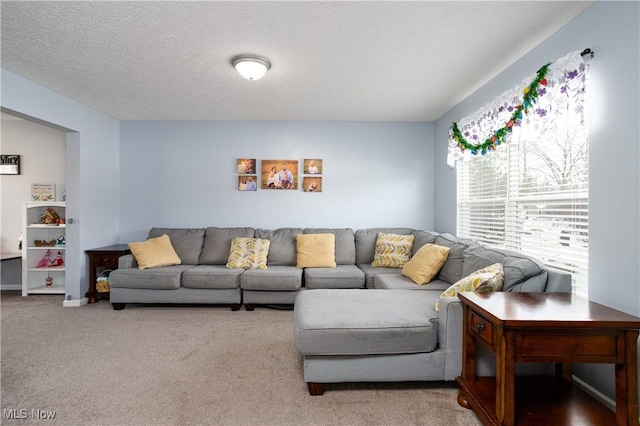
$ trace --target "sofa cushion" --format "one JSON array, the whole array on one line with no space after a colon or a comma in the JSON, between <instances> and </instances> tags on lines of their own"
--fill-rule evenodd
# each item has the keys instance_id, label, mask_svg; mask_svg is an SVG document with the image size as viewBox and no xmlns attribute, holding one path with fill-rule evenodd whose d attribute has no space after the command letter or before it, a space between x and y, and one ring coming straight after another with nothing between
<instances>
[{"instance_id":1,"label":"sofa cushion","mask_svg":"<svg viewBox=\"0 0 640 426\"><path fill-rule=\"evenodd\" d=\"M420 248L426 244L435 244L436 238L438 234L426 231L420 230L415 230L410 233L414 236L414 240L412 250L412 255L414 255Z\"/></svg>"},{"instance_id":2,"label":"sofa cushion","mask_svg":"<svg viewBox=\"0 0 640 426\"><path fill-rule=\"evenodd\" d=\"M401 268L411 257L414 235L407 235L380 233L376 241L376 249L372 266L377 267L390 267Z\"/></svg>"},{"instance_id":3,"label":"sofa cushion","mask_svg":"<svg viewBox=\"0 0 640 426\"><path fill-rule=\"evenodd\" d=\"M369 264L359 264L358 268L362 270L365 276L365 288L375 288L375 278L379 275L387 274L391 274L400 275L402 270L398 268L388 268L374 267Z\"/></svg>"},{"instance_id":4,"label":"sofa cushion","mask_svg":"<svg viewBox=\"0 0 640 426\"><path fill-rule=\"evenodd\" d=\"M181 259L174 249L168 236L165 234L157 237L151 238L143 242L132 242L128 244L133 256L134 256L138 265L138 269L144 269L182 264Z\"/></svg>"},{"instance_id":5,"label":"sofa cushion","mask_svg":"<svg viewBox=\"0 0 640 426\"><path fill-rule=\"evenodd\" d=\"M258 269L245 270L240 277L241 289L246 290L277 291L292 291L299 290L302 286L302 274L303 270L292 266L269 266L267 270Z\"/></svg>"},{"instance_id":6,"label":"sofa cushion","mask_svg":"<svg viewBox=\"0 0 640 426\"><path fill-rule=\"evenodd\" d=\"M514 251L503 249L489 248L476 244L467 248L464 252L464 260L463 275L467 275L479 269L495 263L502 263L504 271L504 283L502 291L530 291L541 292L545 290L547 278L547 270L545 265L538 259Z\"/></svg>"},{"instance_id":7,"label":"sofa cushion","mask_svg":"<svg viewBox=\"0 0 640 426\"><path fill-rule=\"evenodd\" d=\"M240 287L240 277L243 271L242 269L229 269L222 265L198 265L183 272L182 279L182 286L186 288L201 289L234 289Z\"/></svg>"},{"instance_id":8,"label":"sofa cushion","mask_svg":"<svg viewBox=\"0 0 640 426\"><path fill-rule=\"evenodd\" d=\"M274 230L260 229L255 229L255 237L270 240L270 245L268 259L268 266L295 266L297 261L296 250L296 235L303 233L302 228L282 228Z\"/></svg>"},{"instance_id":9,"label":"sofa cushion","mask_svg":"<svg viewBox=\"0 0 640 426\"><path fill-rule=\"evenodd\" d=\"M377 238L379 233L387 233L405 235L411 234L414 229L408 228L370 228L366 229L360 229L355 232L356 254L356 262L358 265L363 264L371 264L374 258Z\"/></svg>"},{"instance_id":10,"label":"sofa cushion","mask_svg":"<svg viewBox=\"0 0 640 426\"><path fill-rule=\"evenodd\" d=\"M424 244L416 253L402 268L402 275L408 277L416 284L421 285L429 283L438 273L447 259L450 249L446 247L433 244Z\"/></svg>"},{"instance_id":11,"label":"sofa cushion","mask_svg":"<svg viewBox=\"0 0 640 426\"><path fill-rule=\"evenodd\" d=\"M156 237L164 234L168 235L175 250L184 265L196 265L198 264L204 240L204 229L188 228L152 228L149 233L149 237Z\"/></svg>"},{"instance_id":12,"label":"sofa cushion","mask_svg":"<svg viewBox=\"0 0 640 426\"><path fill-rule=\"evenodd\" d=\"M321 289L310 291L302 291L297 295L294 308L294 330L295 344L299 352L305 355L365 355L431 352L436 348L438 340L437 315L433 307L435 302L433 292L370 290L365 291L352 289Z\"/></svg>"},{"instance_id":13,"label":"sofa cushion","mask_svg":"<svg viewBox=\"0 0 640 426\"><path fill-rule=\"evenodd\" d=\"M298 234L296 238L297 262L296 267L301 268L336 268L335 253L335 234L331 233L319 233L317 234Z\"/></svg>"},{"instance_id":14,"label":"sofa cushion","mask_svg":"<svg viewBox=\"0 0 640 426\"><path fill-rule=\"evenodd\" d=\"M451 284L455 283L463 277L464 251L472 242L471 240L466 240L458 238L446 233L437 235L435 244L450 248L449 255L438 276L438 278Z\"/></svg>"},{"instance_id":15,"label":"sofa cushion","mask_svg":"<svg viewBox=\"0 0 640 426\"><path fill-rule=\"evenodd\" d=\"M452 285L439 279L434 279L427 285L418 286L410 279L400 274L379 274L375 276L374 287L376 289L397 290L401 289L406 290L415 290L432 291L438 294L438 295Z\"/></svg>"},{"instance_id":16,"label":"sofa cushion","mask_svg":"<svg viewBox=\"0 0 640 426\"><path fill-rule=\"evenodd\" d=\"M331 268L309 268L304 270L304 286L308 289L331 288L364 288L365 284L365 275L356 265L337 265L337 267Z\"/></svg>"},{"instance_id":17,"label":"sofa cushion","mask_svg":"<svg viewBox=\"0 0 640 426\"><path fill-rule=\"evenodd\" d=\"M205 231L204 243L200 257L199 264L224 265L227 263L233 238L240 237L250 238L254 237L254 228L248 227L236 227L228 228L208 227Z\"/></svg>"},{"instance_id":18,"label":"sofa cushion","mask_svg":"<svg viewBox=\"0 0 640 426\"><path fill-rule=\"evenodd\" d=\"M335 260L337 265L354 265L356 262L356 251L354 231L350 228L339 229L329 228L306 228L302 231L306 234L327 233L331 233L335 235Z\"/></svg>"},{"instance_id":19,"label":"sofa cushion","mask_svg":"<svg viewBox=\"0 0 640 426\"><path fill-rule=\"evenodd\" d=\"M110 273L110 287L115 288L154 289L157 290L173 290L181 288L181 279L183 272L193 267L192 265L175 265L141 270L136 268L124 269L116 269Z\"/></svg>"},{"instance_id":20,"label":"sofa cushion","mask_svg":"<svg viewBox=\"0 0 640 426\"><path fill-rule=\"evenodd\" d=\"M501 290L504 283L504 272L502 264L496 263L474 272L452 285L441 294L435 306L435 310L439 312L440 299L447 297L456 297L459 292L492 292Z\"/></svg>"},{"instance_id":21,"label":"sofa cushion","mask_svg":"<svg viewBox=\"0 0 640 426\"><path fill-rule=\"evenodd\" d=\"M237 237L232 240L231 248L226 266L228 268L255 269L267 269L267 256L270 245L270 241L265 239Z\"/></svg>"}]
</instances>

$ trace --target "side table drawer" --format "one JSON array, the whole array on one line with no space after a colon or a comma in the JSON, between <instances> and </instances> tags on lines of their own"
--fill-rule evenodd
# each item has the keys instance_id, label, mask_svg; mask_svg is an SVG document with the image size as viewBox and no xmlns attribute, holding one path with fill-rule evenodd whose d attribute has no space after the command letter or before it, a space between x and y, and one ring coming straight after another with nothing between
<instances>
[{"instance_id":1,"label":"side table drawer","mask_svg":"<svg viewBox=\"0 0 640 426\"><path fill-rule=\"evenodd\" d=\"M118 257L120 256L113 254L103 254L95 256L95 261L97 266L117 266L118 262Z\"/></svg>"},{"instance_id":2,"label":"side table drawer","mask_svg":"<svg viewBox=\"0 0 640 426\"><path fill-rule=\"evenodd\" d=\"M493 341L493 324L475 313L476 312L471 312L470 319L469 329L472 334L492 347L494 342Z\"/></svg>"}]
</instances>

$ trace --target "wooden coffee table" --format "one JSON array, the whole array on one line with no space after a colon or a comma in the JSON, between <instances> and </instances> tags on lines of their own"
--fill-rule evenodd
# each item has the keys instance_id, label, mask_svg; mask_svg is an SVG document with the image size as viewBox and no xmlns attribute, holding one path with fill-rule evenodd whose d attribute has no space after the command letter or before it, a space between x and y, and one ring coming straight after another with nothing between
<instances>
[{"instance_id":1,"label":"wooden coffee table","mask_svg":"<svg viewBox=\"0 0 640 426\"><path fill-rule=\"evenodd\" d=\"M460 388L458 399L459 405L474 409L483 423L493 425L539 425L543 424L564 425L638 425L637 339L640 327L640 318L610 308L570 294L558 293L497 293L460 293L459 297L463 304L464 319L463 332L463 370L457 381ZM571 383L571 363L615 363L616 414ZM556 377L515 377L516 362L556 363ZM496 355L496 377L476 377L476 346L478 342Z\"/></svg>"}]
</instances>

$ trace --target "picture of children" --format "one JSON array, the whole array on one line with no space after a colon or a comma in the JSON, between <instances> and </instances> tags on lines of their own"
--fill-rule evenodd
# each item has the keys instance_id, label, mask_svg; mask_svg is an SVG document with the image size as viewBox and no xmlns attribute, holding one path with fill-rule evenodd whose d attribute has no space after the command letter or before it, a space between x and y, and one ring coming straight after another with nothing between
<instances>
[{"instance_id":1,"label":"picture of children","mask_svg":"<svg viewBox=\"0 0 640 426\"><path fill-rule=\"evenodd\" d=\"M256 191L257 187L256 186L256 182L255 182L253 177L251 176L250 175L247 179L247 183L246 190L249 191Z\"/></svg>"},{"instance_id":2,"label":"picture of children","mask_svg":"<svg viewBox=\"0 0 640 426\"><path fill-rule=\"evenodd\" d=\"M322 192L322 177L304 177L303 184L303 188L304 192Z\"/></svg>"},{"instance_id":3,"label":"picture of children","mask_svg":"<svg viewBox=\"0 0 640 426\"><path fill-rule=\"evenodd\" d=\"M304 162L304 173L307 174L322 174L322 160L320 159L305 159Z\"/></svg>"},{"instance_id":4,"label":"picture of children","mask_svg":"<svg viewBox=\"0 0 640 426\"><path fill-rule=\"evenodd\" d=\"M240 174L255 174L255 168L256 160L254 159L238 159L237 162L237 173Z\"/></svg>"},{"instance_id":5,"label":"picture of children","mask_svg":"<svg viewBox=\"0 0 640 426\"><path fill-rule=\"evenodd\" d=\"M257 189L256 178L253 176L238 176L238 190L241 191L256 191Z\"/></svg>"},{"instance_id":6,"label":"picture of children","mask_svg":"<svg viewBox=\"0 0 640 426\"><path fill-rule=\"evenodd\" d=\"M261 189L297 189L298 185L298 160L261 160Z\"/></svg>"}]
</instances>

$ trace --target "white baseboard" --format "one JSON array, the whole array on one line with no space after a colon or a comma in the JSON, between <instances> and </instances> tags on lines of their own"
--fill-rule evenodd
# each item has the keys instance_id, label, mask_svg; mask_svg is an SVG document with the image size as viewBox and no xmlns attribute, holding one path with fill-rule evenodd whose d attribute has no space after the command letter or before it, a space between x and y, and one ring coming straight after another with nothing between
<instances>
[{"instance_id":1,"label":"white baseboard","mask_svg":"<svg viewBox=\"0 0 640 426\"><path fill-rule=\"evenodd\" d=\"M85 298L81 298L83 299L75 300L64 300L63 302L63 306L66 307L79 307L87 304L89 299Z\"/></svg>"},{"instance_id":2,"label":"white baseboard","mask_svg":"<svg viewBox=\"0 0 640 426\"><path fill-rule=\"evenodd\" d=\"M21 284L3 284L1 285L0 286L0 291L10 290L11 291L15 290L20 291L22 288Z\"/></svg>"},{"instance_id":3,"label":"white baseboard","mask_svg":"<svg viewBox=\"0 0 640 426\"><path fill-rule=\"evenodd\" d=\"M573 374L572 378L575 384L579 386L580 388L593 397L612 411L615 412L616 410L616 405L615 401L605 395L584 381L574 375Z\"/></svg>"}]
</instances>

